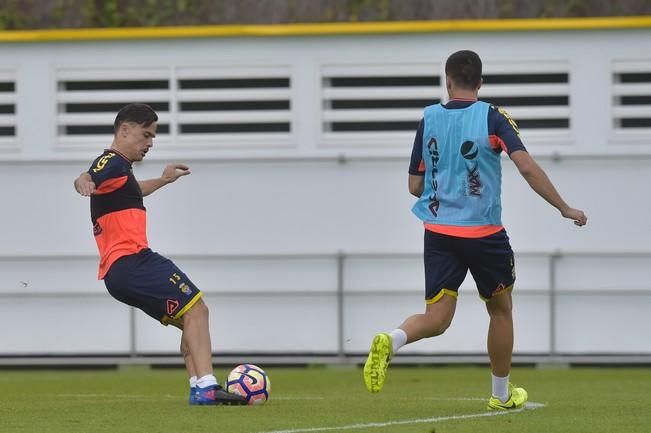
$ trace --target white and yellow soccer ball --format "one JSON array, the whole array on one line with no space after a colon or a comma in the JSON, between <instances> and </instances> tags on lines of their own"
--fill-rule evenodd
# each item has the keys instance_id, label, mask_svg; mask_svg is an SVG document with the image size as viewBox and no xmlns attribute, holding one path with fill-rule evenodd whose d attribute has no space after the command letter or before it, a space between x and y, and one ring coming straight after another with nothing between
<instances>
[{"instance_id":1,"label":"white and yellow soccer ball","mask_svg":"<svg viewBox=\"0 0 651 433\"><path fill-rule=\"evenodd\" d=\"M258 405L263 404L269 399L271 391L271 382L264 370L257 366L252 364L241 364L236 367L229 373L226 383L226 390L231 393L245 397L249 405Z\"/></svg>"}]
</instances>

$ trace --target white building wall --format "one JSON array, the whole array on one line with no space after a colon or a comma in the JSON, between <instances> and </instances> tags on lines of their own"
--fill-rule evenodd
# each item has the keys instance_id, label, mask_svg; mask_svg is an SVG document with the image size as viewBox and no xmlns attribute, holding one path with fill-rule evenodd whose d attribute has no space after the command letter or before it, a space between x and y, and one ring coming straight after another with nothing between
<instances>
[{"instance_id":1,"label":"white building wall","mask_svg":"<svg viewBox=\"0 0 651 433\"><path fill-rule=\"evenodd\" d=\"M621 108L615 96L627 90L613 80L619 70L651 75L650 29L610 31L434 34L27 43L0 44L0 79L15 80L15 91L4 100L15 103L15 114L0 120L16 127L15 137L0 138L0 228L0 314L9 325L0 335L0 355L175 353L179 345L175 330L163 328L138 311L132 335L128 309L110 298L96 276L96 251L89 220L88 201L74 193L72 181L110 141L110 136L69 137L61 132L65 122L87 122L89 118L60 112L65 96L56 82L74 77L144 77L170 79L169 89L144 95L171 101L160 122L170 122L170 134L161 134L147 160L134 168L137 178L157 177L168 161L186 161L193 174L147 198L150 246L174 259L205 292L212 314L214 348L217 353L338 353L364 353L374 332L395 328L404 317L423 309L422 227L410 211L413 200L407 192L407 169L414 132L340 134L326 130L323 125L341 115L328 108L324 77L329 74L378 75L428 71L441 75L445 58L458 49L473 49L483 57L486 72L567 70L569 106L542 109L549 114L513 107L512 116L568 116L570 128L538 131L523 129L525 143L570 204L586 210L589 225L579 230L531 191L507 157L503 165L503 218L516 253L518 279L515 300L517 354L651 354L647 330L651 325L649 186L651 182L651 128L619 128L614 118L632 110L631 117L651 118L651 104ZM287 112L257 114L290 122L290 132L268 134L216 134L197 138L183 133L175 122L198 115L179 111L178 77L243 77L288 76L289 89L274 93L291 101ZM411 345L404 353L451 354L484 353L487 315L468 278L462 287L458 313L450 330L443 337ZM379 118L419 121L419 110L386 110ZM111 125L115 112L96 114L94 122ZM651 81L630 91L651 97ZM343 317L338 316L337 288L344 290ZM247 119L246 113L217 114L238 120ZM444 96L440 85L424 98ZM338 252L344 253L342 274L338 274ZM550 311L550 288L555 290L554 310ZM486 94L500 92L486 85Z\"/></svg>"}]
</instances>

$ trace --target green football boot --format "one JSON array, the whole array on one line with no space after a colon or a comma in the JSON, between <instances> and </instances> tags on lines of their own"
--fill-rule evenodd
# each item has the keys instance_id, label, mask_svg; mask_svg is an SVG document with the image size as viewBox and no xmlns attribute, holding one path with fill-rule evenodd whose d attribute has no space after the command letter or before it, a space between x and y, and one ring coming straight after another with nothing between
<instances>
[{"instance_id":1,"label":"green football boot","mask_svg":"<svg viewBox=\"0 0 651 433\"><path fill-rule=\"evenodd\" d=\"M517 409L522 408L528 399L528 394L525 389L520 387L516 387L509 383L509 398L505 403L501 402L498 398L491 396L490 400L489 398L487 409L492 410L504 410Z\"/></svg>"},{"instance_id":2,"label":"green football boot","mask_svg":"<svg viewBox=\"0 0 651 433\"><path fill-rule=\"evenodd\" d=\"M363 370L364 380L367 390L372 393L380 392L383 388L386 376L386 372L393 354L392 345L392 340L391 336L385 333L375 335Z\"/></svg>"}]
</instances>

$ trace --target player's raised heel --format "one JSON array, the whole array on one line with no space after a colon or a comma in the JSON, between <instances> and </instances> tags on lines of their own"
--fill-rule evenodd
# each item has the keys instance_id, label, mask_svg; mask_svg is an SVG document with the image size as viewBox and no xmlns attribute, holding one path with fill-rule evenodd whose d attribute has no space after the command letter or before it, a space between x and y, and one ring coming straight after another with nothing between
<instances>
[{"instance_id":1,"label":"player's raised heel","mask_svg":"<svg viewBox=\"0 0 651 433\"><path fill-rule=\"evenodd\" d=\"M381 333L376 335L373 340L366 363L365 363L363 372L364 380L367 390L373 393L381 391L385 381L387 369L392 357L392 337L385 333Z\"/></svg>"},{"instance_id":2,"label":"player's raised heel","mask_svg":"<svg viewBox=\"0 0 651 433\"><path fill-rule=\"evenodd\" d=\"M510 395L509 399L505 403L501 402L498 398L492 397L489 399L487 409L492 410L506 410L517 409L522 408L528 399L528 394L525 389L520 387L516 387L509 383L509 391Z\"/></svg>"},{"instance_id":3,"label":"player's raised heel","mask_svg":"<svg viewBox=\"0 0 651 433\"><path fill-rule=\"evenodd\" d=\"M247 405L248 403L244 397L226 392L220 385L213 385L205 388L196 387L196 392L194 398L190 400L190 405Z\"/></svg>"}]
</instances>

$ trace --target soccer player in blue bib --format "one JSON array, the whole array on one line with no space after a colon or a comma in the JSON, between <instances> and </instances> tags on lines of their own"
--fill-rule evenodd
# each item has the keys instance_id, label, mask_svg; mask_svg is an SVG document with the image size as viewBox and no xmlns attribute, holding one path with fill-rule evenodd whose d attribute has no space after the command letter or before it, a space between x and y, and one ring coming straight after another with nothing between
<instances>
[{"instance_id":1,"label":"soccer player in blue bib","mask_svg":"<svg viewBox=\"0 0 651 433\"><path fill-rule=\"evenodd\" d=\"M437 104L426 107L415 138L409 171L409 192L419 198L411 211L424 222L425 314L412 315L393 331L375 335L363 372L366 387L371 392L382 391L388 366L394 353L406 344L442 334L449 326L455 313L458 289L469 269L489 313L488 348L492 374L492 394L488 401L488 409L503 410L521 408L529 397L525 389L511 385L509 378L513 345L512 298L511 293L515 279L514 257L507 234L501 223L501 152L505 151L533 190L578 226L586 225L587 219L583 211L570 207L561 197L545 173L529 154L520 140L517 125L502 108L477 100L482 81L482 64L478 55L471 51L459 51L449 57L445 65L446 85L450 100L447 104Z\"/></svg>"},{"instance_id":2,"label":"soccer player in blue bib","mask_svg":"<svg viewBox=\"0 0 651 433\"><path fill-rule=\"evenodd\" d=\"M103 279L109 293L119 301L138 308L164 325L172 325L182 330L181 349L190 379L189 404L194 405L247 405L245 398L226 392L218 383L213 373L208 309L202 298L202 293L185 274L170 260L152 251L149 247L146 231L146 211L142 198L190 173L189 168L182 164L167 165L160 178L141 181L136 180L132 170L133 161L142 161L152 146L156 133L158 116L151 107L145 104L130 104L119 110L114 123L114 137L112 146L95 159L88 171L81 174L74 182L75 190L83 196L89 197L93 232L100 255L98 278Z\"/></svg>"}]
</instances>

